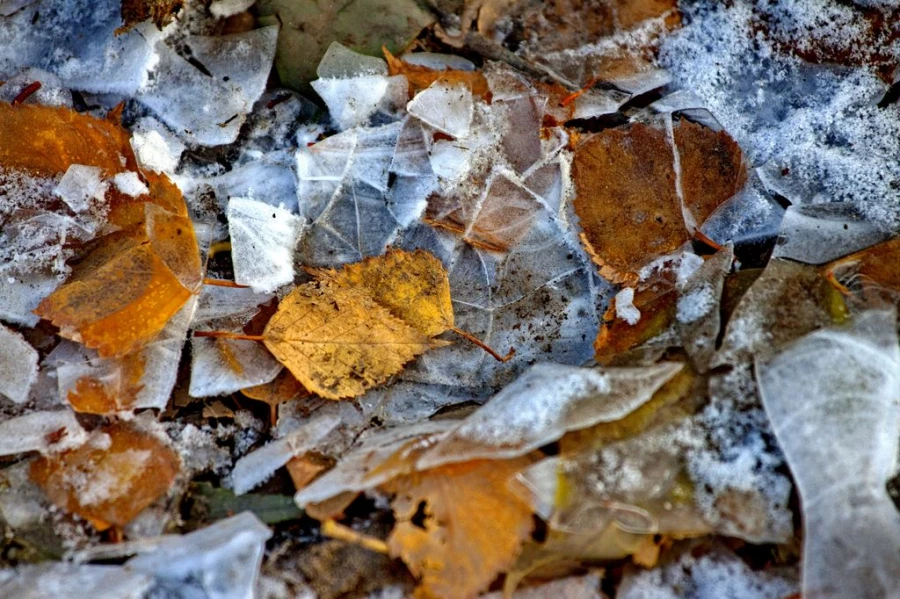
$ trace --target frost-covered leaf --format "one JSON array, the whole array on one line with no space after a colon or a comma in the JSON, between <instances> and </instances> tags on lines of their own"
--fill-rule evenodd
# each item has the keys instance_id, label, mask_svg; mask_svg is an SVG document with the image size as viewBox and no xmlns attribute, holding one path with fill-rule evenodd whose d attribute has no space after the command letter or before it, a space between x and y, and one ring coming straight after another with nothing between
<instances>
[{"instance_id":1,"label":"frost-covered leaf","mask_svg":"<svg viewBox=\"0 0 900 599\"><path fill-rule=\"evenodd\" d=\"M235 280L238 284L250 286L254 291L266 293L294 281L294 253L300 238L302 223L301 219L285 209L247 198L232 198L228 204L228 220L232 246L232 259L234 266Z\"/></svg>"},{"instance_id":2,"label":"frost-covered leaf","mask_svg":"<svg viewBox=\"0 0 900 599\"><path fill-rule=\"evenodd\" d=\"M74 413L67 410L39 411L5 420L0 425L0 455L6 456L36 451L47 453L67 450L81 445L88 439L87 434L76 419Z\"/></svg>"},{"instance_id":3,"label":"frost-covered leaf","mask_svg":"<svg viewBox=\"0 0 900 599\"><path fill-rule=\"evenodd\" d=\"M601 422L619 420L651 398L655 391L675 375L683 365L675 363L664 363L642 368L589 369L551 364L535 365L460 424L419 459L418 468L430 468L443 464L479 459L503 459L517 457L557 440L570 430L586 428Z\"/></svg>"},{"instance_id":4,"label":"frost-covered leaf","mask_svg":"<svg viewBox=\"0 0 900 599\"><path fill-rule=\"evenodd\" d=\"M131 571L122 567L113 565L75 564L67 562L50 563L27 565L16 569L0 570L0 595L25 599L39 599L43 597L63 596L75 589L86 596L105 597L112 599L141 599L152 585L152 579L145 574Z\"/></svg>"},{"instance_id":5,"label":"frost-covered leaf","mask_svg":"<svg viewBox=\"0 0 900 599\"><path fill-rule=\"evenodd\" d=\"M676 325L683 345L697 371L706 372L716 351L716 344L721 325L720 304L724 281L732 266L734 255L731 245L725 247L699 267L680 289L675 314Z\"/></svg>"},{"instance_id":6,"label":"frost-covered leaf","mask_svg":"<svg viewBox=\"0 0 900 599\"><path fill-rule=\"evenodd\" d=\"M900 391L900 357L893 311L862 313L848 328L818 331L805 337L769 360L757 362L761 395L776 436L784 452L800 492L805 526L803 569L803 593L826 596L891 595L900 577L897 557L900 553L900 517L884 485L896 472L900 418L897 401Z\"/></svg>"},{"instance_id":7,"label":"frost-covered leaf","mask_svg":"<svg viewBox=\"0 0 900 599\"><path fill-rule=\"evenodd\" d=\"M885 240L885 233L874 223L861 218L857 209L845 204L817 204L811 205L790 206L785 212L779 235L779 241L773 250L773 257L796 260L808 264L822 264L860 250Z\"/></svg>"},{"instance_id":8,"label":"frost-covered leaf","mask_svg":"<svg viewBox=\"0 0 900 599\"><path fill-rule=\"evenodd\" d=\"M112 424L94 432L90 440L78 448L41 458L31 464L31 476L44 490L53 502L62 508L88 519L100 530L111 525L124 526L142 510L168 491L180 467L180 461L172 449L160 439L129 424Z\"/></svg>"}]
</instances>

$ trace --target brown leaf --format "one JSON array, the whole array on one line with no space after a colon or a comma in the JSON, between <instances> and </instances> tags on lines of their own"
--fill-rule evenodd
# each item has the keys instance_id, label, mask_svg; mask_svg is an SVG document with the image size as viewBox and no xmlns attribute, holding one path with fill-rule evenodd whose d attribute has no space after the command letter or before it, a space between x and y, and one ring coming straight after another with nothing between
<instances>
[{"instance_id":1,"label":"brown leaf","mask_svg":"<svg viewBox=\"0 0 900 599\"><path fill-rule=\"evenodd\" d=\"M152 19L153 23L161 30L175 18L175 14L183 6L183 0L121 0L121 12L124 25L115 32L119 34L126 32L141 22Z\"/></svg>"},{"instance_id":2,"label":"brown leaf","mask_svg":"<svg viewBox=\"0 0 900 599\"><path fill-rule=\"evenodd\" d=\"M671 253L690 240L694 232L715 209L740 189L746 178L742 155L735 142L724 133L682 120L673 129L681 164L681 186L684 204L678 194L672 149L664 130L638 123L604 131L588 139L576 151L573 167L573 176L577 192L574 207L582 228L582 239L591 256L600 267L600 274L614 282L633 284L641 267L658 257Z\"/></svg>"},{"instance_id":3,"label":"brown leaf","mask_svg":"<svg viewBox=\"0 0 900 599\"><path fill-rule=\"evenodd\" d=\"M168 491L180 467L176 453L159 439L128 424L118 423L102 428L101 432L109 437L109 444L102 443L100 435L78 448L59 454L39 458L31 464L30 476L47 494L51 501L67 511L88 519L102 527L108 525L124 526L142 510Z\"/></svg>"},{"instance_id":4,"label":"brown leaf","mask_svg":"<svg viewBox=\"0 0 900 599\"><path fill-rule=\"evenodd\" d=\"M392 555L401 558L420 580L418 594L428 597L472 597L487 587L496 576L512 565L533 525L532 510L511 487L518 484L513 477L532 462L529 457L499 461L478 461L449 465L399 478L385 485L385 491L396 493L392 506L397 522L387 542ZM412 520L424 503L425 519L420 526Z\"/></svg>"},{"instance_id":5,"label":"brown leaf","mask_svg":"<svg viewBox=\"0 0 900 599\"><path fill-rule=\"evenodd\" d=\"M667 330L675 321L677 294L675 287L670 281L658 280L650 284L640 286L636 291L632 302L641 314L640 320L633 325L622 319L617 318L615 297L611 303L605 314L594 345L597 361L603 363L612 359L621 354L646 342Z\"/></svg>"},{"instance_id":6,"label":"brown leaf","mask_svg":"<svg viewBox=\"0 0 900 599\"><path fill-rule=\"evenodd\" d=\"M900 237L860 251L836 260L823 267L826 275L832 280L840 280L855 279L865 284L872 285L895 292L900 292L900 271L897 267L900 256Z\"/></svg>"}]
</instances>

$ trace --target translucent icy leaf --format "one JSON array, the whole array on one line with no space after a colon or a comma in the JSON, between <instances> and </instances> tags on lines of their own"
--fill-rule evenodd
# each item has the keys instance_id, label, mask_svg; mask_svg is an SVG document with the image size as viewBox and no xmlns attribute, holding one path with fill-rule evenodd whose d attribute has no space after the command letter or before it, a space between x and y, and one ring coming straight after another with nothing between
<instances>
[{"instance_id":1,"label":"translucent icy leaf","mask_svg":"<svg viewBox=\"0 0 900 599\"><path fill-rule=\"evenodd\" d=\"M684 346L698 372L706 372L716 350L716 343L721 325L720 308L720 301L725 278L731 268L734 257L730 244L705 262L693 274L679 290L676 311L676 324Z\"/></svg>"},{"instance_id":2,"label":"translucent icy leaf","mask_svg":"<svg viewBox=\"0 0 900 599\"><path fill-rule=\"evenodd\" d=\"M87 440L87 434L75 418L74 414L70 409L55 411L39 411L5 420L0 425L0 455L15 455L35 451L43 453L64 450L76 447Z\"/></svg>"},{"instance_id":3,"label":"translucent icy leaf","mask_svg":"<svg viewBox=\"0 0 900 599\"><path fill-rule=\"evenodd\" d=\"M645 368L597 370L552 364L540 364L532 367L466 419L420 459L418 465L424 469L443 464L481 458L506 459L519 456L558 439L568 431L620 419L650 399L656 390L682 369L682 364L663 363Z\"/></svg>"},{"instance_id":4,"label":"translucent icy leaf","mask_svg":"<svg viewBox=\"0 0 900 599\"><path fill-rule=\"evenodd\" d=\"M126 33L115 35L115 31L121 24L121 6L113 1L95 2L85 0L54 0L30 5L0 22L0 78L8 79L24 67L36 66L59 76L65 85L71 88L94 93L132 95L147 79L147 73L156 59L154 48L161 35L154 25L142 24Z\"/></svg>"},{"instance_id":5,"label":"translucent icy leaf","mask_svg":"<svg viewBox=\"0 0 900 599\"><path fill-rule=\"evenodd\" d=\"M296 212L298 200L296 175L292 165L287 159L281 161L281 156L272 153L237 166L228 172L202 181L214 188L220 207L225 210L230 199L236 197L247 198L285 209L292 212Z\"/></svg>"},{"instance_id":6,"label":"translucent icy leaf","mask_svg":"<svg viewBox=\"0 0 900 599\"><path fill-rule=\"evenodd\" d=\"M234 492L240 495L248 492L272 476L276 470L282 467L291 459L313 449L319 441L325 437L341 422L337 406L329 406L305 422L295 430L276 440L248 454L237 461L231 474L231 481Z\"/></svg>"},{"instance_id":7,"label":"translucent icy leaf","mask_svg":"<svg viewBox=\"0 0 900 599\"><path fill-rule=\"evenodd\" d=\"M260 343L254 341L202 338L194 337L191 342L192 354L189 394L193 397L209 397L234 393L244 388L267 383L274 379L283 367Z\"/></svg>"},{"instance_id":8,"label":"translucent icy leaf","mask_svg":"<svg viewBox=\"0 0 900 599\"><path fill-rule=\"evenodd\" d=\"M772 259L760 276L741 299L727 323L719 350L713 360L713 366L729 363L734 364L754 356L768 356L774 354L778 347L811 331L838 321L845 316L846 308L838 292L815 268L780 259Z\"/></svg>"},{"instance_id":9,"label":"translucent icy leaf","mask_svg":"<svg viewBox=\"0 0 900 599\"><path fill-rule=\"evenodd\" d=\"M373 389L356 400L366 416L377 418L387 426L391 426L418 422L432 416L442 408L467 402L473 399L471 395L449 387L399 381L386 387Z\"/></svg>"},{"instance_id":10,"label":"translucent icy leaf","mask_svg":"<svg viewBox=\"0 0 900 599\"><path fill-rule=\"evenodd\" d=\"M321 78L350 78L371 75L388 75L388 67L383 59L358 53L335 41L331 43L316 68L316 74Z\"/></svg>"},{"instance_id":11,"label":"translucent icy leaf","mask_svg":"<svg viewBox=\"0 0 900 599\"><path fill-rule=\"evenodd\" d=\"M367 75L350 78L324 78L311 82L312 87L325 103L333 120L339 129L344 130L354 127L367 125L375 114L381 112L390 114L394 112L398 103L406 94L406 79L400 76L390 77L379 75Z\"/></svg>"},{"instance_id":12,"label":"translucent icy leaf","mask_svg":"<svg viewBox=\"0 0 900 599\"><path fill-rule=\"evenodd\" d=\"M861 218L858 210L846 204L818 204L810 205L790 206L785 212L778 241L773 251L773 257L791 259L810 264L822 264L886 240L886 233L874 223Z\"/></svg>"},{"instance_id":13,"label":"translucent icy leaf","mask_svg":"<svg viewBox=\"0 0 900 599\"><path fill-rule=\"evenodd\" d=\"M247 114L264 90L274 53L278 27L268 27L248 32L210 38L194 37L187 40L212 76L207 75L163 44L158 47L159 61L154 70L154 79L140 90L138 99L157 113L159 117L185 139L203 145L218 145L230 143L236 139Z\"/></svg>"},{"instance_id":14,"label":"translucent icy leaf","mask_svg":"<svg viewBox=\"0 0 900 599\"><path fill-rule=\"evenodd\" d=\"M283 285L294 282L294 252L301 234L302 219L285 210L259 201L243 198L231 198L228 207L229 230L231 235L232 253L236 283L246 285L259 292L270 292Z\"/></svg>"},{"instance_id":15,"label":"translucent icy leaf","mask_svg":"<svg viewBox=\"0 0 900 599\"><path fill-rule=\"evenodd\" d=\"M201 288L196 312L193 323L194 326L214 320L228 318L235 318L243 325L259 311L259 306L271 300L274 296L270 294L256 292L249 288L235 288L210 285L206 285Z\"/></svg>"},{"instance_id":16,"label":"translucent icy leaf","mask_svg":"<svg viewBox=\"0 0 900 599\"><path fill-rule=\"evenodd\" d=\"M346 492L358 492L373 488L394 477L405 472L410 466L401 459L392 461L388 467L380 467L399 450L403 449L408 453L428 446L452 428L455 423L451 420L426 421L411 425L373 431L363 436L360 440L338 463L335 467L296 494L295 501L301 507L326 500Z\"/></svg>"},{"instance_id":17,"label":"translucent icy leaf","mask_svg":"<svg viewBox=\"0 0 900 599\"><path fill-rule=\"evenodd\" d=\"M107 599L142 599L152 585L152 578L146 574L132 571L121 566L109 565L76 564L64 562L49 562L44 564L23 566L16 569L0 570L0 595L25 599L42 599L48 597L59 597L69 595L75 588L83 597L103 597Z\"/></svg>"},{"instance_id":18,"label":"translucent icy leaf","mask_svg":"<svg viewBox=\"0 0 900 599\"><path fill-rule=\"evenodd\" d=\"M162 537L152 550L140 554L128 561L126 566L129 570L153 576L156 583L151 593L163 596L173 596L207 597L211 599L248 599L254 596L266 541L272 534L269 528L250 512L244 512L182 536Z\"/></svg>"},{"instance_id":19,"label":"translucent icy leaf","mask_svg":"<svg viewBox=\"0 0 900 599\"><path fill-rule=\"evenodd\" d=\"M13 402L22 403L28 399L29 392L37 377L38 354L36 350L18 333L0 324L0 394Z\"/></svg>"},{"instance_id":20,"label":"translucent icy leaf","mask_svg":"<svg viewBox=\"0 0 900 599\"><path fill-rule=\"evenodd\" d=\"M407 106L408 112L422 121L453 137L467 137L473 120L474 103L470 89L462 84L451 85L438 81L425 90L419 92Z\"/></svg>"},{"instance_id":21,"label":"translucent icy leaf","mask_svg":"<svg viewBox=\"0 0 900 599\"><path fill-rule=\"evenodd\" d=\"M885 483L896 472L900 429L900 412L897 401L900 391L900 355L893 311L873 312L862 313L849 328L825 330L808 335L767 362L756 363L763 402L797 484L803 506L805 530L803 569L803 590L810 595L835 596L890 595L900 579L900 516L887 492Z\"/></svg>"}]
</instances>

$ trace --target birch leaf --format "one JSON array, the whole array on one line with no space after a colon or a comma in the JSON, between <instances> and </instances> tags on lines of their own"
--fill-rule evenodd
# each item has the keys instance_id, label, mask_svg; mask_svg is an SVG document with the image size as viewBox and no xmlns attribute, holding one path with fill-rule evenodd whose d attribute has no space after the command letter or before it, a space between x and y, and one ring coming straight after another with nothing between
<instances>
[{"instance_id":1,"label":"birch leaf","mask_svg":"<svg viewBox=\"0 0 900 599\"><path fill-rule=\"evenodd\" d=\"M532 462L531 458L524 457L505 461L475 461L445 466L397 479L388 484L386 490L396 492L392 505L397 522L388 540L388 546L391 554L402 559L420 580L419 594L426 597L459 598L472 597L484 590L497 575L512 565L533 525L532 510L512 488L519 483L511 479ZM421 504L425 504L425 518L422 527L412 522Z\"/></svg>"}]
</instances>

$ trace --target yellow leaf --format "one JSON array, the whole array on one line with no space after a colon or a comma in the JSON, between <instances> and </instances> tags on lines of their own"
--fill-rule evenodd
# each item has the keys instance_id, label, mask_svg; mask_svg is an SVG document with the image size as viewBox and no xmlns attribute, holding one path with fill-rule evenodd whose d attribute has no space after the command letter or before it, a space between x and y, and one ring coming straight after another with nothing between
<instances>
[{"instance_id":1,"label":"yellow leaf","mask_svg":"<svg viewBox=\"0 0 900 599\"><path fill-rule=\"evenodd\" d=\"M361 395L368 389L383 382L401 370L406 363L431 348L443 345L442 341L432 340L419 329L394 316L363 289L345 289L324 283L311 283L295 288L281 303L262 335L266 347L310 391L328 399L339 399Z\"/></svg>"},{"instance_id":2,"label":"yellow leaf","mask_svg":"<svg viewBox=\"0 0 900 599\"><path fill-rule=\"evenodd\" d=\"M420 578L419 594L428 597L455 598L473 597L487 587L499 573L506 571L514 562L533 525L532 510L513 489L515 475L531 463L530 457L502 461L474 461L446 466L396 479L385 485L385 489L396 494L392 506L397 522L388 540L391 555L402 558L414 575ZM412 520L424 502L425 519L420 525Z\"/></svg>"},{"instance_id":3,"label":"yellow leaf","mask_svg":"<svg viewBox=\"0 0 900 599\"><path fill-rule=\"evenodd\" d=\"M128 424L121 423L108 426L101 430L109 437L109 443L89 442L75 449L56 455L38 458L31 466L30 476L47 494L53 503L68 511L95 522L123 526L133 519L138 513L168 491L180 467L176 453L159 439Z\"/></svg>"},{"instance_id":4,"label":"yellow leaf","mask_svg":"<svg viewBox=\"0 0 900 599\"><path fill-rule=\"evenodd\" d=\"M315 271L317 277L341 288L364 288L374 300L396 317L417 328L427 336L434 337L454 327L454 316L451 301L449 280L441 262L431 254L422 250L407 252L399 250L389 250L386 254L349 265L338 271Z\"/></svg>"},{"instance_id":5,"label":"yellow leaf","mask_svg":"<svg viewBox=\"0 0 900 599\"><path fill-rule=\"evenodd\" d=\"M143 354L136 351L113 361L108 372L98 376L88 375L80 377L67 394L67 401L76 412L104 415L132 408L138 394L143 388L141 381L144 373L145 361Z\"/></svg>"}]
</instances>

